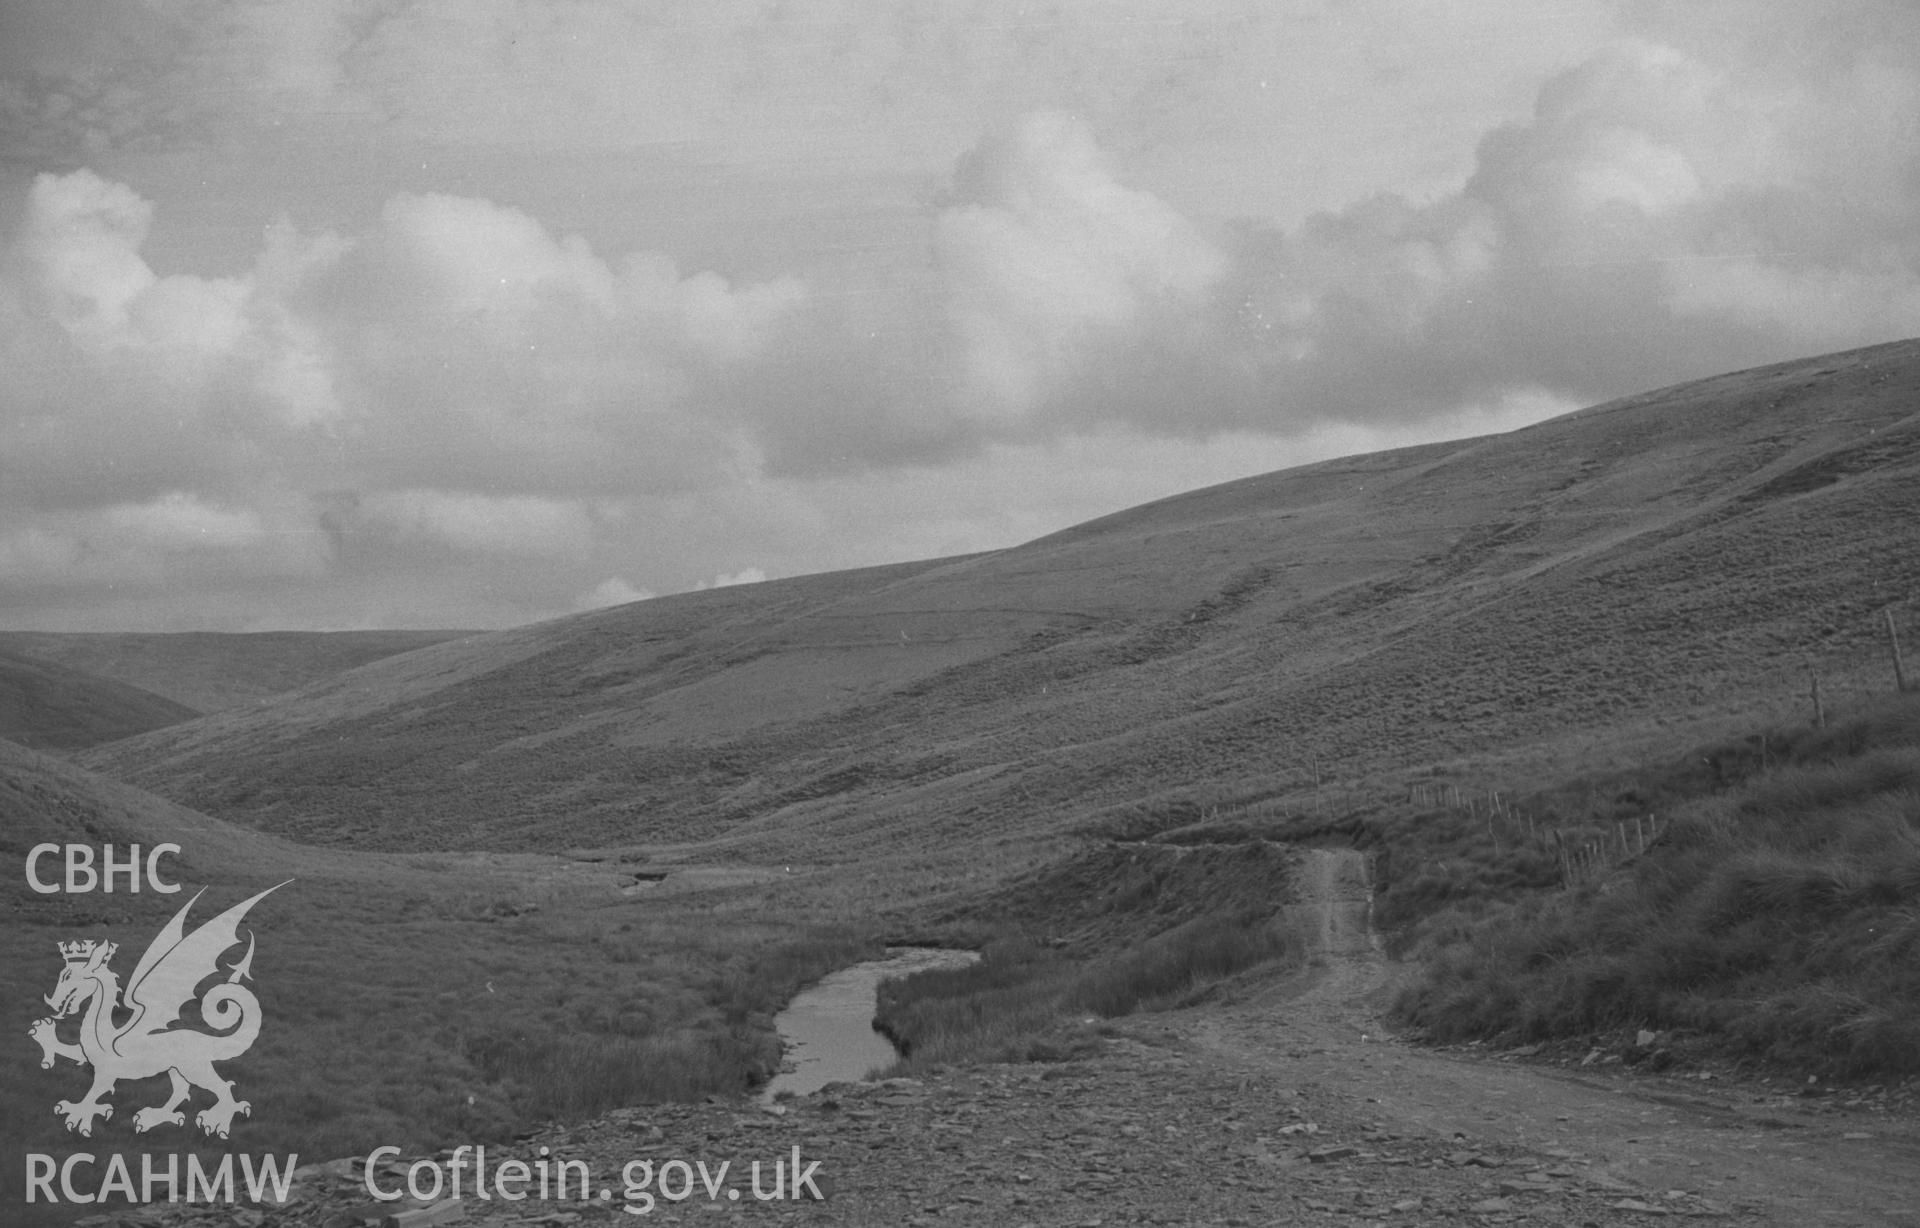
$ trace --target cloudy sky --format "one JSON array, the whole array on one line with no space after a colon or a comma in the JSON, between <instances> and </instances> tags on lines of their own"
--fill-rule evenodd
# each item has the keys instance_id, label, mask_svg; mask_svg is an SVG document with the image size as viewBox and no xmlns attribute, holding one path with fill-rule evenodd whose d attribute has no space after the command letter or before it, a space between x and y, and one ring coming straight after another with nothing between
<instances>
[{"instance_id":1,"label":"cloudy sky","mask_svg":"<svg viewBox=\"0 0 1920 1228\"><path fill-rule=\"evenodd\" d=\"M0 627L90 630L501 626L696 587L999 547L1174 491L1344 453L1500 429L1690 376L1920 333L1920 5L1778 0L693 0L5 0L0 5Z\"/></svg>"}]
</instances>

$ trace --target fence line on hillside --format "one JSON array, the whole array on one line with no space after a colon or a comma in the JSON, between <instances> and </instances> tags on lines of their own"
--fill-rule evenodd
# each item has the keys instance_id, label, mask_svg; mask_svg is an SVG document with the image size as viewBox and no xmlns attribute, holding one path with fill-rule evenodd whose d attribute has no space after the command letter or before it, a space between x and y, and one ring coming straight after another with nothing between
<instances>
[{"instance_id":1,"label":"fence line on hillside","mask_svg":"<svg viewBox=\"0 0 1920 1228\"><path fill-rule=\"evenodd\" d=\"M1656 813L1613 822L1613 832L1570 839L1563 827L1550 826L1516 807L1508 796L1497 790L1473 791L1452 782L1409 782L1405 799L1409 804L1463 813L1471 820L1484 822L1489 838L1497 848L1503 843L1529 845L1551 854L1560 867L1562 885L1568 889L1592 880L1646 851L1664 829Z\"/></svg>"},{"instance_id":2,"label":"fence line on hillside","mask_svg":"<svg viewBox=\"0 0 1920 1228\"><path fill-rule=\"evenodd\" d=\"M1893 604L1883 610L1884 621L1892 662L1897 693L1905 693L1910 689L1895 617Z\"/></svg>"},{"instance_id":3,"label":"fence line on hillside","mask_svg":"<svg viewBox=\"0 0 1920 1228\"><path fill-rule=\"evenodd\" d=\"M1519 808L1505 791L1487 789L1473 790L1449 781L1417 781L1406 784L1404 799L1410 805L1456 812L1484 825L1494 846L1530 846L1552 857L1559 867L1562 886L1569 889L1591 881L1647 851L1666 827L1656 813L1611 822L1611 832L1601 820L1602 835L1591 834L1596 821L1573 821L1583 834L1569 837L1566 826L1553 824ZM1300 810L1271 798L1209 804L1201 813L1201 822L1219 822L1252 812L1289 819L1326 818L1330 811L1351 811L1355 799L1368 790L1340 789L1325 780Z\"/></svg>"},{"instance_id":4,"label":"fence line on hillside","mask_svg":"<svg viewBox=\"0 0 1920 1228\"><path fill-rule=\"evenodd\" d=\"M1449 780L1419 780L1406 783L1404 800L1407 805L1457 812L1483 824L1497 850L1503 843L1533 847L1551 855L1559 865L1562 887L1570 889L1600 877L1645 852L1666 831L1667 823L1654 813L1617 820L1577 817L1557 823L1535 817L1515 805L1510 795L1495 789L1469 787ZM1317 753L1302 765L1310 774L1312 796L1300 801L1304 815L1285 803L1280 807L1283 817L1328 817L1330 811L1351 810L1356 799L1365 798L1375 805L1384 800L1377 786L1327 780ZM1902 650L1903 625L1910 639L1916 634L1904 603L1896 602L1882 608L1875 629L1876 643L1866 645L1871 654L1879 654L1881 644L1891 658L1895 693L1920 691L1920 678L1913 678ZM1833 696L1822 668L1832 663L1805 660L1812 723L1817 729L1828 726L1828 705ZM1257 809L1270 812L1273 799L1212 806L1209 819ZM1759 734L1763 767L1767 756L1767 733ZM1882 692L1877 679L1863 689L1866 696ZM1855 667L1866 661L1857 651L1850 657ZM1588 807L1595 800L1589 786ZM1852 672L1856 685L1860 679L1858 670Z\"/></svg>"},{"instance_id":5,"label":"fence line on hillside","mask_svg":"<svg viewBox=\"0 0 1920 1228\"><path fill-rule=\"evenodd\" d=\"M1562 883L1569 889L1600 875L1647 850L1662 830L1657 814L1649 814L1643 818L1635 816L1630 836L1626 821L1616 821L1615 835L1585 842L1576 846L1570 844L1555 830L1556 849L1562 870Z\"/></svg>"}]
</instances>

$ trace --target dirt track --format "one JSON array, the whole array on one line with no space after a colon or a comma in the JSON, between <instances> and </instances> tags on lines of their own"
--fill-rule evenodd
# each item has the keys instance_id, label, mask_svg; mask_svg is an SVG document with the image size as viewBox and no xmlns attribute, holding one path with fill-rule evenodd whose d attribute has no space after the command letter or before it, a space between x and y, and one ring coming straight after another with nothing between
<instances>
[{"instance_id":1,"label":"dirt track","mask_svg":"<svg viewBox=\"0 0 1920 1228\"><path fill-rule=\"evenodd\" d=\"M1560 1067L1422 1050L1385 1036L1378 1017L1391 995L1397 968L1382 958L1370 933L1364 860L1349 850L1312 850L1302 875L1303 917L1317 924L1323 963L1301 983L1282 985L1221 1010L1179 1016L1176 1031L1226 1061L1317 1084L1396 1132L1412 1136L1491 1138L1558 1158L1562 1152L1579 1158L1583 1173L1602 1174L1656 1193L1680 1189L1741 1210L1761 1222L1802 1225L1920 1224L1920 1131L1913 1116L1836 1108L1832 1098L1787 1097L1762 1086L1732 1087L1695 1077L1577 1072Z\"/></svg>"}]
</instances>

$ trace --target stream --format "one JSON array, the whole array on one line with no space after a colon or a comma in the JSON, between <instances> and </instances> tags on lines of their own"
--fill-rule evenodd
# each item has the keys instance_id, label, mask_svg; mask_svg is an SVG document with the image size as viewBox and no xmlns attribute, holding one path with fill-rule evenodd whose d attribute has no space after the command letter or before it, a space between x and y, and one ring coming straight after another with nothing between
<instances>
[{"instance_id":1,"label":"stream","mask_svg":"<svg viewBox=\"0 0 1920 1228\"><path fill-rule=\"evenodd\" d=\"M891 1064L899 1057L890 1042L872 1028L878 982L885 978L929 969L959 967L975 962L979 956L970 951L909 947L888 949L888 958L855 965L836 971L798 994L774 1020L787 1050L782 1072L774 1077L762 1092L762 1101L771 1102L781 1091L802 1096L834 1081L860 1081L873 1071Z\"/></svg>"}]
</instances>

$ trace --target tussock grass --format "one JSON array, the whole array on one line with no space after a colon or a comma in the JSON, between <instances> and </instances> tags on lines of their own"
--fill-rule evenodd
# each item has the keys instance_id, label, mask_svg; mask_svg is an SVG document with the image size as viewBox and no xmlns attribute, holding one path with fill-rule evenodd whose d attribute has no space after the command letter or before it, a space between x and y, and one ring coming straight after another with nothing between
<instances>
[{"instance_id":1,"label":"tussock grass","mask_svg":"<svg viewBox=\"0 0 1920 1228\"><path fill-rule=\"evenodd\" d=\"M1255 838L1242 843L1201 842L1198 846L1102 842L1038 869L943 919L947 933L986 931L981 960L964 968L930 970L881 983L876 1024L907 1054L902 1070L979 1061L1060 1060L1090 1043L1095 1020L1190 1002L1222 979L1261 964L1302 958L1306 944L1282 917L1299 857L1296 850Z\"/></svg>"},{"instance_id":2,"label":"tussock grass","mask_svg":"<svg viewBox=\"0 0 1920 1228\"><path fill-rule=\"evenodd\" d=\"M1023 938L1004 938L988 944L978 962L963 968L931 970L881 982L877 992L876 1024L906 1057L898 1068L909 1071L976 1060L1003 1061L1044 1060L1054 1043L1047 1036L1063 1018L1063 987L1073 971L1065 956Z\"/></svg>"},{"instance_id":3,"label":"tussock grass","mask_svg":"<svg viewBox=\"0 0 1920 1228\"><path fill-rule=\"evenodd\" d=\"M879 954L880 945L855 929L827 922L800 924L699 899L670 907L625 902L609 887L540 888L470 873L428 873L376 862L364 879L303 877L268 898L248 918L259 942L252 970L265 1024L250 1051L220 1067L254 1108L213 1151L296 1152L308 1161L340 1157L388 1143L413 1150L504 1140L541 1119L594 1113L620 1105L744 1092L772 1076L782 1055L771 1017L799 988L838 967ZM114 963L124 978L148 938L182 900L144 895L55 910L44 917L22 908L21 923L0 932L0 996L22 1005L21 1031L61 970L55 941L105 934L129 944ZM167 1098L165 1078L121 1085L110 1098L117 1111L89 1141L65 1134L51 1105L84 1092L87 1072L65 1060L42 1072L23 1036L19 1061L0 1064L0 1153L130 1146L132 1111ZM263 884L226 879L192 913L194 923ZM169 1128L138 1139L144 1149L206 1145L208 1140Z\"/></svg>"},{"instance_id":4,"label":"tussock grass","mask_svg":"<svg viewBox=\"0 0 1920 1228\"><path fill-rule=\"evenodd\" d=\"M808 933L767 922L694 915L635 925L628 909L587 900L500 922L447 919L438 907L404 906L425 915L402 921L381 914L378 890L366 890L367 917L329 916L316 900L295 896L270 916L262 906L254 971L265 1024L252 1050L220 1067L254 1108L235 1124L231 1147L332 1159L388 1143L414 1149L503 1140L541 1119L593 1114L616 1106L748 1091L776 1072L782 1054L771 1016L801 987L836 968L877 954L880 946L847 929ZM85 1072L67 1061L41 1072L30 1047L0 1070L0 1103L26 1149L80 1143L61 1130L50 1106L85 1090ZM74 936L65 926L26 926L0 943L0 986L14 1002L36 1003L60 971L53 941ZM132 1109L166 1099L165 1079L121 1085L111 1098L118 1110L91 1142L109 1147L128 1143ZM456 895L450 912L465 913L469 901ZM140 1141L166 1146L158 1134Z\"/></svg>"},{"instance_id":5,"label":"tussock grass","mask_svg":"<svg viewBox=\"0 0 1920 1228\"><path fill-rule=\"evenodd\" d=\"M1533 1040L1643 1027L1680 1030L1747 1056L1852 1075L1920 1071L1920 696L1892 697L1829 729L1788 730L1714 748L1698 758L1712 777L1709 790L1679 804L1662 838L1645 854L1581 889L1451 902L1431 911L1415 929L1426 969L1398 1005L1404 1017L1440 1039L1494 1036Z\"/></svg>"},{"instance_id":6,"label":"tussock grass","mask_svg":"<svg viewBox=\"0 0 1920 1228\"><path fill-rule=\"evenodd\" d=\"M740 889L691 890L669 898L623 896L624 869L570 858L356 854L307 848L221 824L33 752L0 746L0 853L17 871L0 885L0 996L14 1004L18 1059L0 1063L0 1162L18 1175L24 1154L124 1149L297 1154L309 1162L354 1155L388 1143L412 1151L504 1140L545 1117L593 1113L621 1104L747 1091L773 1074L781 1056L772 1016L798 989L835 968L879 954L880 947L836 903L797 916ZM177 1126L134 1135L133 1111L168 1098L165 1077L120 1084L108 1099L116 1111L88 1140L68 1133L51 1108L85 1093L89 1072L65 1059L44 1071L24 1034L63 969L57 943L85 937L120 943L113 966L124 983L152 936L204 884L188 922L197 926L234 902L279 882L243 923L258 942L251 971L264 1022L250 1050L218 1068L253 1107L223 1142ZM167 839L184 850L163 868L185 893L35 894L18 871L34 844L76 842L151 846ZM189 1113L206 1106L208 1094L195 1092Z\"/></svg>"},{"instance_id":7,"label":"tussock grass","mask_svg":"<svg viewBox=\"0 0 1920 1228\"><path fill-rule=\"evenodd\" d=\"M1223 978L1273 960L1301 960L1305 949L1302 939L1276 916L1245 908L1187 921L1134 946L1089 963L1020 938L990 944L979 962L964 968L927 971L881 983L876 1021L906 1056L899 1069L912 1070L973 1061L1059 1060L1072 1055L1088 1038L1086 1016L1107 1018L1183 1004Z\"/></svg>"},{"instance_id":8,"label":"tussock grass","mask_svg":"<svg viewBox=\"0 0 1920 1228\"><path fill-rule=\"evenodd\" d=\"M589 1116L620 1105L690 1099L716 1092L738 1092L767 1081L778 1068L783 1050L770 1018L800 988L837 968L879 955L877 944L847 932L789 940L723 966L698 995L703 1008L690 1012L692 1021L673 1028L675 1018L648 1006L596 1000L575 1010L570 1027L529 1029L523 1021L503 1020L466 1038L464 1051L488 1080L499 1083L520 1113L541 1117Z\"/></svg>"},{"instance_id":9,"label":"tussock grass","mask_svg":"<svg viewBox=\"0 0 1920 1228\"><path fill-rule=\"evenodd\" d=\"M1072 1008L1112 1017L1179 1002L1193 991L1251 967L1279 958L1301 959L1305 954L1304 940L1281 921L1248 910L1224 916L1210 916L1183 925L1076 976L1067 1001Z\"/></svg>"},{"instance_id":10,"label":"tussock grass","mask_svg":"<svg viewBox=\"0 0 1920 1228\"><path fill-rule=\"evenodd\" d=\"M1178 925L1239 910L1266 911L1288 894L1298 855L1292 848L1261 842L1197 848L1109 843L1093 846L1013 881L985 900L967 903L959 920L987 918L1006 931L1052 938L1081 950L1112 951L1134 946Z\"/></svg>"}]
</instances>

